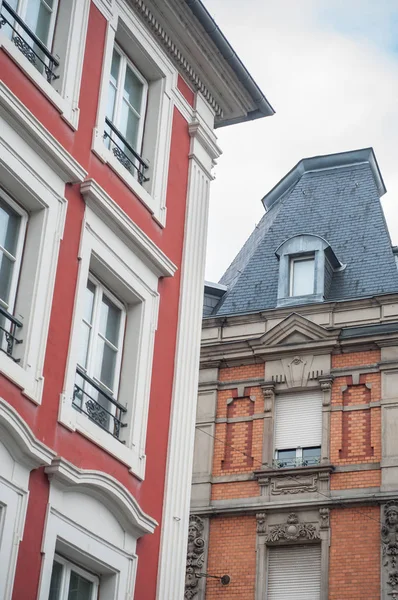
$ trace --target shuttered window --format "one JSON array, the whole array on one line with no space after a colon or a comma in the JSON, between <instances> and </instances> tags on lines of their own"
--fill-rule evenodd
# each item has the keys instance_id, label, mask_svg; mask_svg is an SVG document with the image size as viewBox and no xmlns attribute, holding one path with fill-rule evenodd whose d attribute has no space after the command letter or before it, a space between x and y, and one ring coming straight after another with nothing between
<instances>
[{"instance_id":1,"label":"shuttered window","mask_svg":"<svg viewBox=\"0 0 398 600\"><path fill-rule=\"evenodd\" d=\"M279 547L268 547L268 553L267 600L320 600L321 580L321 547L319 543L315 545L303 545Z\"/></svg>"},{"instance_id":2,"label":"shuttered window","mask_svg":"<svg viewBox=\"0 0 398 600\"><path fill-rule=\"evenodd\" d=\"M312 391L310 392L305 392L286 394L277 394L276 399L275 434L275 443L274 445L276 450L314 447L321 446L322 436L322 391Z\"/></svg>"}]
</instances>

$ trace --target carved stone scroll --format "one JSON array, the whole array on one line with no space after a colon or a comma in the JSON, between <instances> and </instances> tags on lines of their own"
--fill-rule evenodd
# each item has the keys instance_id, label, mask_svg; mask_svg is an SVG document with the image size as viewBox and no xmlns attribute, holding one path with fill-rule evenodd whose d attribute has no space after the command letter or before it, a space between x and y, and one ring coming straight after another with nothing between
<instances>
[{"instance_id":1,"label":"carved stone scroll","mask_svg":"<svg viewBox=\"0 0 398 600\"><path fill-rule=\"evenodd\" d=\"M387 585L387 593L386 598L393 600L398 600L398 570L397 566L398 558L398 499L387 502L384 507L384 523L381 529L382 557L383 573L383 578Z\"/></svg>"},{"instance_id":2,"label":"carved stone scroll","mask_svg":"<svg viewBox=\"0 0 398 600\"><path fill-rule=\"evenodd\" d=\"M197 596L199 592L199 579L197 576L201 571L204 563L205 543L203 537L204 524L202 519L198 516L194 515L190 515L188 539L186 570L185 590L184 599L187 600L191 600Z\"/></svg>"},{"instance_id":3,"label":"carved stone scroll","mask_svg":"<svg viewBox=\"0 0 398 600\"><path fill-rule=\"evenodd\" d=\"M263 534L266 533L266 514L264 513L259 513L256 515L257 525L257 533Z\"/></svg>"},{"instance_id":4,"label":"carved stone scroll","mask_svg":"<svg viewBox=\"0 0 398 600\"><path fill-rule=\"evenodd\" d=\"M284 524L275 525L270 527L266 536L266 542L269 543L295 541L306 540L320 540L320 535L316 526L312 523L300 522L297 513L290 513L287 518L287 522Z\"/></svg>"}]
</instances>

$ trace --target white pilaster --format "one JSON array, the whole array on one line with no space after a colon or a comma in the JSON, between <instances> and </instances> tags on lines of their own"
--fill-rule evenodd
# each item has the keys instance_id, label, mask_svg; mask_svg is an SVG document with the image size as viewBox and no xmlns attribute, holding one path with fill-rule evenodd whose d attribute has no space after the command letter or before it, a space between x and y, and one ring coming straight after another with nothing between
<instances>
[{"instance_id":1,"label":"white pilaster","mask_svg":"<svg viewBox=\"0 0 398 600\"><path fill-rule=\"evenodd\" d=\"M157 596L157 600L182 600L184 596L184 588L194 441L200 347L206 243L207 235L209 188L213 160L219 156L220 152L215 142L215 137L209 125L208 110L200 96L197 103L194 119L189 128L191 141L187 203L179 312L172 406L169 437L168 456L163 513Z\"/></svg>"}]
</instances>

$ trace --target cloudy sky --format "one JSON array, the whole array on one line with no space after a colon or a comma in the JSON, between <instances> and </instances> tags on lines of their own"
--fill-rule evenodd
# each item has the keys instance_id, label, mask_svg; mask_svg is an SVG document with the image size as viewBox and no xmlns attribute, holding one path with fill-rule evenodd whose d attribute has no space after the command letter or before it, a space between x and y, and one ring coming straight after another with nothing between
<instances>
[{"instance_id":1,"label":"cloudy sky","mask_svg":"<svg viewBox=\"0 0 398 600\"><path fill-rule=\"evenodd\" d=\"M218 130L219 143L224 151L215 170L216 179L212 184L206 279L217 282L263 214L261 199L301 158L370 146L374 148L387 190L382 202L393 243L398 245L398 0L278 0L203 0L206 6L276 111L275 116Z\"/></svg>"}]
</instances>

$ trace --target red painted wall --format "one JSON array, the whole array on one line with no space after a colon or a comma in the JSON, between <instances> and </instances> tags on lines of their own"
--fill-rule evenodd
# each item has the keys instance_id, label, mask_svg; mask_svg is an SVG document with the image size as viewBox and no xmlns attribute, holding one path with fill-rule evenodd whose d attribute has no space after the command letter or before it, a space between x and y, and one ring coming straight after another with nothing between
<instances>
[{"instance_id":1,"label":"red painted wall","mask_svg":"<svg viewBox=\"0 0 398 600\"><path fill-rule=\"evenodd\" d=\"M0 393L19 413L32 429L36 437L69 461L82 468L103 470L116 478L134 494L143 509L161 524L177 325L188 174L189 135L187 123L178 111L174 111L167 195L167 225L164 230L153 219L150 213L109 167L101 163L91 151L92 135L96 117L105 37L106 21L96 7L91 5L81 86L79 129L75 132L63 121L58 112L4 51L0 50L0 71L4 82L12 91L88 172L88 178L94 178L134 221L168 256L178 267L176 276L159 281L160 303L158 326L155 342L146 452L147 466L145 482L141 482L129 473L128 468L78 433L69 431L57 423L60 395L64 380L78 269L77 257L85 206L78 185L68 184L65 190L68 206L64 235L61 243L49 330L44 371L45 382L41 407L34 405L8 380L0 375ZM30 493L25 531L19 552L13 600L36 600L41 562L40 550L48 493L48 482L43 470L32 471L30 482ZM135 598L150 600L155 598L160 532L159 526L154 535L147 535L139 541L137 550L139 557ZM179 88L188 101L193 105L193 93L182 79Z\"/></svg>"}]
</instances>

